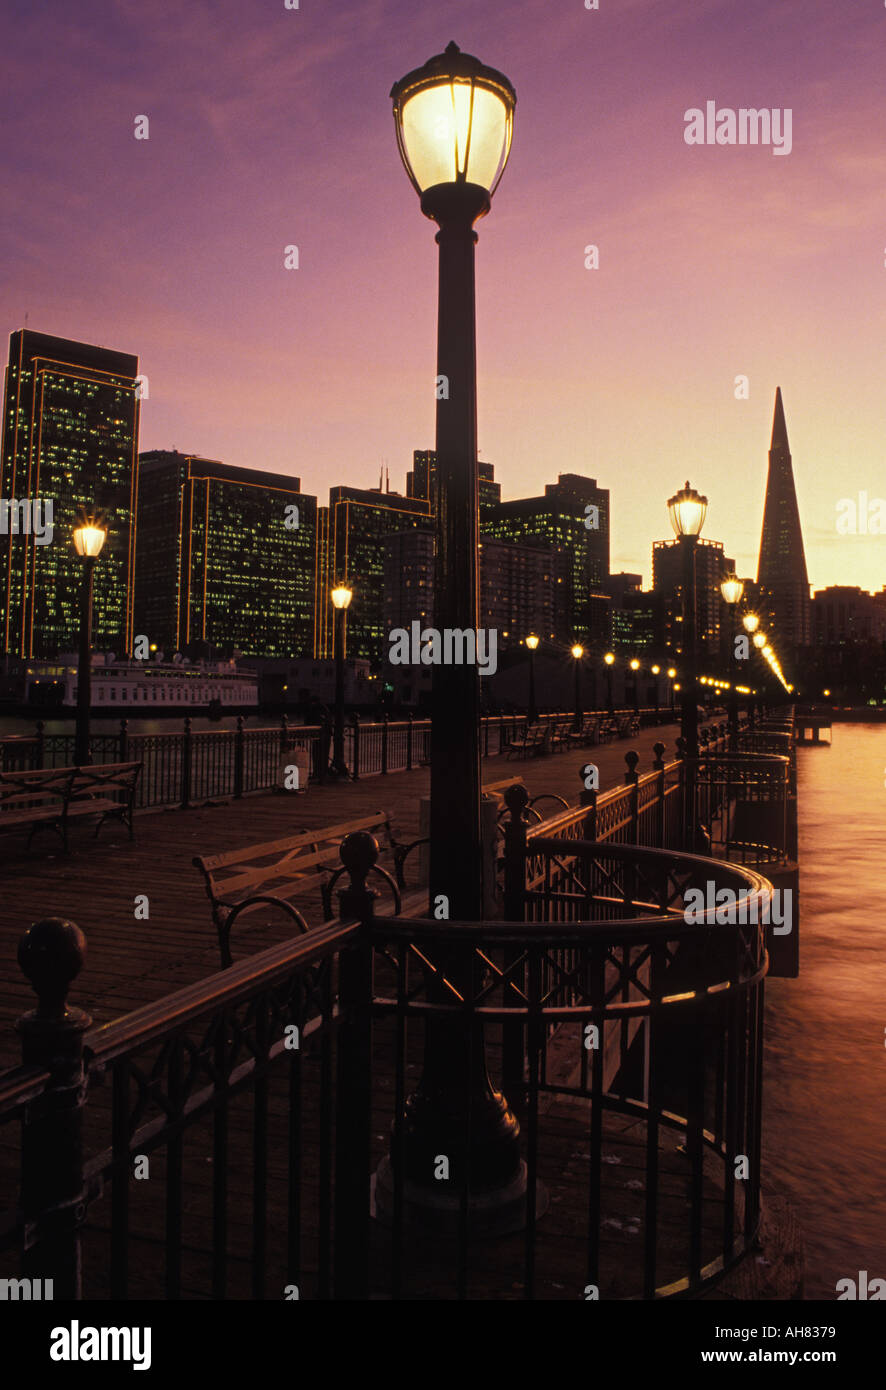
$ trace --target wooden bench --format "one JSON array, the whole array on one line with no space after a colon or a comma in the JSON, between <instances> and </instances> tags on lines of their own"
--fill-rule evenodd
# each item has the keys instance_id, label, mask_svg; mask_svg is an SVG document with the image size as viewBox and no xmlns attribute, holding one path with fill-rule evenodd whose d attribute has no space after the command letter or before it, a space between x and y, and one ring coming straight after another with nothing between
<instances>
[{"instance_id":1,"label":"wooden bench","mask_svg":"<svg viewBox=\"0 0 886 1390\"><path fill-rule=\"evenodd\" d=\"M547 736L547 730L539 725L533 725L525 730L524 734L509 744L506 757L520 756L524 758L538 755L543 751Z\"/></svg>"},{"instance_id":2,"label":"wooden bench","mask_svg":"<svg viewBox=\"0 0 886 1390\"><path fill-rule=\"evenodd\" d=\"M583 747L596 744L599 740L599 717L595 715L585 715L580 730L574 730L570 726L566 734L565 743L567 747Z\"/></svg>"},{"instance_id":3,"label":"wooden bench","mask_svg":"<svg viewBox=\"0 0 886 1390\"><path fill-rule=\"evenodd\" d=\"M380 810L373 814L322 828L303 831L279 840L211 856L195 856L192 862L202 875L212 907L212 917L217 931L223 969L231 965L230 936L235 919L265 904L281 908L302 932L309 930L307 921L289 899L319 885L325 922L333 919L332 888L340 868L339 847L345 836L360 830L385 838L380 850L391 854L395 873L394 878L378 864L371 870L385 879L393 892L396 912L400 911L400 889L405 887L403 863L418 841L405 845L396 840L388 813Z\"/></svg>"},{"instance_id":4,"label":"wooden bench","mask_svg":"<svg viewBox=\"0 0 886 1390\"><path fill-rule=\"evenodd\" d=\"M135 794L142 765L141 761L0 773L0 830L29 826L28 848L35 833L42 828L52 829L61 836L66 851L68 847L68 825L72 819L90 815L100 816L94 832L96 839L105 820L118 819L125 823L133 839L133 817Z\"/></svg>"}]
</instances>

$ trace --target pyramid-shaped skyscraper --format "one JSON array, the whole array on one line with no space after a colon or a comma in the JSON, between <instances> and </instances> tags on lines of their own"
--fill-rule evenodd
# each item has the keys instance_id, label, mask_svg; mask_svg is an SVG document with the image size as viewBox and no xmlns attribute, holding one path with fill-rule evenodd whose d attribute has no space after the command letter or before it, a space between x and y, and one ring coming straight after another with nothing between
<instances>
[{"instance_id":1,"label":"pyramid-shaped skyscraper","mask_svg":"<svg viewBox=\"0 0 886 1390\"><path fill-rule=\"evenodd\" d=\"M775 402L757 582L759 587L761 624L772 636L778 655L783 659L791 650L809 645L811 638L811 609L803 540L781 392L777 387Z\"/></svg>"}]
</instances>

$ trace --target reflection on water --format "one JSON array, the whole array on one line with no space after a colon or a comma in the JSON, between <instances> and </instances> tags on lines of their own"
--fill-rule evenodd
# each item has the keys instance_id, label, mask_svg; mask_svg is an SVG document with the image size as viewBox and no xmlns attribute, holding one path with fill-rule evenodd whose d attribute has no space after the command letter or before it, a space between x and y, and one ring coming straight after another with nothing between
<instances>
[{"instance_id":1,"label":"reflection on water","mask_svg":"<svg viewBox=\"0 0 886 1390\"><path fill-rule=\"evenodd\" d=\"M767 982L763 1147L764 1187L787 1195L795 1205L806 1248L806 1298L834 1299L836 1282L866 1269L870 1277L886 1278L886 853L886 730L883 726L836 724L831 748L798 749L800 892L800 978Z\"/></svg>"}]
</instances>

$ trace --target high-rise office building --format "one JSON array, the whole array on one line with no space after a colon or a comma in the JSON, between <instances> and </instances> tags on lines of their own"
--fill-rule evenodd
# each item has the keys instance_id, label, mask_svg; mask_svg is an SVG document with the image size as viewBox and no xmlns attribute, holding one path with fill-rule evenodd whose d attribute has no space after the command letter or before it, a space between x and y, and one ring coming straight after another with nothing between
<instances>
[{"instance_id":1,"label":"high-rise office building","mask_svg":"<svg viewBox=\"0 0 886 1390\"><path fill-rule=\"evenodd\" d=\"M292 657L311 655L313 641L314 582L316 562L316 498L302 493L299 478L232 466L173 450L141 454L136 567L136 631L169 653L202 642L214 653L236 650L247 656Z\"/></svg>"},{"instance_id":2,"label":"high-rise office building","mask_svg":"<svg viewBox=\"0 0 886 1390\"><path fill-rule=\"evenodd\" d=\"M385 568L386 540L394 533L418 530L432 535L433 523L430 506L426 499L404 497L394 493L340 486L331 489L329 507L319 509L315 606L315 655L321 659L335 655L335 627L329 591L338 582L347 581L354 594L347 612L346 649L348 657L368 658L374 665L386 661L389 629L385 613Z\"/></svg>"},{"instance_id":3,"label":"high-rise office building","mask_svg":"<svg viewBox=\"0 0 886 1390\"><path fill-rule=\"evenodd\" d=\"M603 592L609 571L609 491L598 487L596 480L573 474L560 474L557 484L546 484L544 496L505 501L488 506L481 516L481 534L512 542L542 544L562 553L567 558L568 580L557 587L562 591L555 618L556 639L564 641L587 640L600 628L599 605L591 600Z\"/></svg>"},{"instance_id":4,"label":"high-rise office building","mask_svg":"<svg viewBox=\"0 0 886 1390\"><path fill-rule=\"evenodd\" d=\"M568 558L546 546L520 545L485 536L480 545L479 565L480 575L479 610L480 628L495 630L498 651L520 646L526 636L533 632L545 639L555 638L554 622L558 599L557 586L568 581ZM384 608L386 629L406 627L414 620L433 626L434 598L434 536L428 531L413 530L394 533L386 538L384 568Z\"/></svg>"},{"instance_id":5,"label":"high-rise office building","mask_svg":"<svg viewBox=\"0 0 886 1390\"><path fill-rule=\"evenodd\" d=\"M436 452L432 450L421 451L415 450L413 456L413 469L406 474L406 497L429 501L433 512L436 504ZM494 479L494 465L488 462L478 461L478 490L479 506L482 514L485 509L500 502L501 487Z\"/></svg>"},{"instance_id":6,"label":"high-rise office building","mask_svg":"<svg viewBox=\"0 0 886 1390\"><path fill-rule=\"evenodd\" d=\"M772 635L775 646L782 654L811 644L811 618L809 588L800 520L781 392L777 387L775 402L757 580L760 592L759 614L763 628Z\"/></svg>"},{"instance_id":7,"label":"high-rise office building","mask_svg":"<svg viewBox=\"0 0 886 1390\"><path fill-rule=\"evenodd\" d=\"M695 548L696 641L699 654L719 659L721 648L721 632L725 617L720 585L726 575L734 570L734 562L725 556L723 543L700 538ZM681 629L682 621L683 553L681 542L675 539L653 543L653 592L661 597L662 608L656 621L665 650L679 657L683 648Z\"/></svg>"},{"instance_id":8,"label":"high-rise office building","mask_svg":"<svg viewBox=\"0 0 886 1390\"><path fill-rule=\"evenodd\" d=\"M3 651L25 657L48 657L77 646L82 568L70 539L80 511L102 511L110 532L94 571L93 644L123 656L131 651L134 549L134 517L138 486L137 446L139 409L136 356L24 329L11 334L5 384L0 495L7 501L52 504L52 540L45 544L19 524L0 533L0 598L3 614Z\"/></svg>"}]
</instances>

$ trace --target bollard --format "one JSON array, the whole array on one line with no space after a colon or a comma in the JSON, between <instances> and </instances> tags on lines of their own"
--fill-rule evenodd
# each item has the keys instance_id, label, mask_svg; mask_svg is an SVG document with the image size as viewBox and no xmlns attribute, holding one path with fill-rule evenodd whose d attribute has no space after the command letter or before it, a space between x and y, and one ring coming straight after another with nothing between
<instances>
[{"instance_id":1,"label":"bollard","mask_svg":"<svg viewBox=\"0 0 886 1390\"><path fill-rule=\"evenodd\" d=\"M83 1159L82 1124L85 1095L82 1037L93 1021L84 1011L66 1006L68 990L84 964L87 939L73 922L51 917L34 924L21 938L18 949L18 962L38 997L38 1007L20 1017L15 1025L22 1039L22 1063L49 1071L51 1077L43 1095L24 1110L21 1157L21 1204L24 1222L24 1271L27 1278L52 1279L54 1299L78 1300L81 1296L80 1228L87 1208Z\"/></svg>"}]
</instances>

